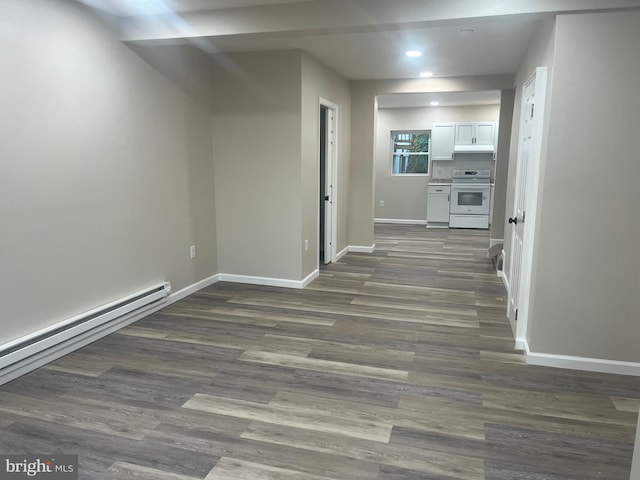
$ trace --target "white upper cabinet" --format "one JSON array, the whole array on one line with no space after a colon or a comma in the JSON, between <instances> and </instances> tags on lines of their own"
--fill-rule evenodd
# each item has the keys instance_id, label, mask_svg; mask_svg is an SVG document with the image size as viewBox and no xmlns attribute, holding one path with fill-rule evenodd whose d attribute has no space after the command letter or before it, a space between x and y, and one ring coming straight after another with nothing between
<instances>
[{"instance_id":1,"label":"white upper cabinet","mask_svg":"<svg viewBox=\"0 0 640 480\"><path fill-rule=\"evenodd\" d=\"M478 122L474 123L459 123L455 124L455 145L494 145L495 132L496 124L493 122Z\"/></svg>"},{"instance_id":2,"label":"white upper cabinet","mask_svg":"<svg viewBox=\"0 0 640 480\"><path fill-rule=\"evenodd\" d=\"M472 123L457 123L455 126L455 145L471 145L475 143L474 140L476 130L475 127L476 124Z\"/></svg>"},{"instance_id":3,"label":"white upper cabinet","mask_svg":"<svg viewBox=\"0 0 640 480\"><path fill-rule=\"evenodd\" d=\"M476 127L475 144L484 145L494 145L495 132L495 128L496 124L492 122L486 122L482 123L476 123Z\"/></svg>"},{"instance_id":4,"label":"white upper cabinet","mask_svg":"<svg viewBox=\"0 0 640 480\"><path fill-rule=\"evenodd\" d=\"M431 133L431 160L453 160L455 125L454 123L437 123L433 125Z\"/></svg>"}]
</instances>

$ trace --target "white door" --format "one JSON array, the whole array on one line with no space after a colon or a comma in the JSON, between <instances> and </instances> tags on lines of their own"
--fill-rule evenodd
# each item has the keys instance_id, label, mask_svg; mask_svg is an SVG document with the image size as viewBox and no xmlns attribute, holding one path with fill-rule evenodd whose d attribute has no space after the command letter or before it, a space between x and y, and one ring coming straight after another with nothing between
<instances>
[{"instance_id":1,"label":"white door","mask_svg":"<svg viewBox=\"0 0 640 480\"><path fill-rule=\"evenodd\" d=\"M327 143L326 147L325 190L325 202L324 215L325 213L324 223L325 227L324 232L324 263L327 264L332 261L333 253L333 197L333 174L335 150L335 111L332 109L327 109Z\"/></svg>"},{"instance_id":2,"label":"white door","mask_svg":"<svg viewBox=\"0 0 640 480\"><path fill-rule=\"evenodd\" d=\"M320 172L319 185L320 203L318 225L318 256L321 263L328 264L337 260L336 244L337 240L337 194L338 128L338 105L320 97L319 101L320 117Z\"/></svg>"},{"instance_id":3,"label":"white door","mask_svg":"<svg viewBox=\"0 0 640 480\"><path fill-rule=\"evenodd\" d=\"M544 102L546 87L546 68L539 67L524 86L521 111L513 216L508 219L512 229L509 279L508 316L516 333L516 347L522 349L526 340L526 333L531 273L533 261L533 237L535 222L535 207L537 198Z\"/></svg>"}]
</instances>

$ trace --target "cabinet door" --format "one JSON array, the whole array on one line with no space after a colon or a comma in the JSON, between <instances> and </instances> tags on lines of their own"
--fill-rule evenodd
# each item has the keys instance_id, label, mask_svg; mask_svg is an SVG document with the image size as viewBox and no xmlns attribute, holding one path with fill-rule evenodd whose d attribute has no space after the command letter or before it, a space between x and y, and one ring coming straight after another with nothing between
<instances>
[{"instance_id":1,"label":"cabinet door","mask_svg":"<svg viewBox=\"0 0 640 480\"><path fill-rule=\"evenodd\" d=\"M442 124L434 124L431 133L431 160L453 160L453 153L455 126L453 123L444 123Z\"/></svg>"},{"instance_id":2,"label":"cabinet door","mask_svg":"<svg viewBox=\"0 0 640 480\"><path fill-rule=\"evenodd\" d=\"M450 187L446 186L428 186L427 209L427 222L430 222L449 223Z\"/></svg>"},{"instance_id":3,"label":"cabinet door","mask_svg":"<svg viewBox=\"0 0 640 480\"><path fill-rule=\"evenodd\" d=\"M494 145L495 137L495 123L490 122L486 122L482 123L476 123L475 144L482 145Z\"/></svg>"},{"instance_id":4,"label":"cabinet door","mask_svg":"<svg viewBox=\"0 0 640 480\"><path fill-rule=\"evenodd\" d=\"M474 143L475 127L475 123L457 123L455 126L455 145L471 145Z\"/></svg>"}]
</instances>

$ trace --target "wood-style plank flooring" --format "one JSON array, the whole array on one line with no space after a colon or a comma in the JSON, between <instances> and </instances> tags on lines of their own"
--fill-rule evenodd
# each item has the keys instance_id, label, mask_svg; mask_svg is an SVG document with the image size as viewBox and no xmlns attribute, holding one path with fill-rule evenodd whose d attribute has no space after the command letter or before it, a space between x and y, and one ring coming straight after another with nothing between
<instances>
[{"instance_id":1,"label":"wood-style plank flooring","mask_svg":"<svg viewBox=\"0 0 640 480\"><path fill-rule=\"evenodd\" d=\"M80 454L80 479L241 480L452 480L557 480L628 480L640 397L640 379L530 366L513 349L513 340L505 313L505 290L486 255L489 240L486 231L430 230L416 226L376 226L376 253L350 254L323 269L319 278L304 290L218 283L89 346L0 388L0 453L57 453Z\"/></svg>"}]
</instances>

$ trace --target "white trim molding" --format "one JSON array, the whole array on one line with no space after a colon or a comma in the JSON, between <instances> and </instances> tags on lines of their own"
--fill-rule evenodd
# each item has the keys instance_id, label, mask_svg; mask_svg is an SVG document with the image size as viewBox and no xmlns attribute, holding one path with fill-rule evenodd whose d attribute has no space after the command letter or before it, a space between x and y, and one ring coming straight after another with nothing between
<instances>
[{"instance_id":1,"label":"white trim molding","mask_svg":"<svg viewBox=\"0 0 640 480\"><path fill-rule=\"evenodd\" d=\"M169 296L168 303L170 304L178 301L200 290L216 283L220 281L219 274L215 274L179 290Z\"/></svg>"},{"instance_id":2,"label":"white trim molding","mask_svg":"<svg viewBox=\"0 0 640 480\"><path fill-rule=\"evenodd\" d=\"M319 270L317 269L301 280L295 280L279 278L254 276L218 273L219 281L248 284L280 287L302 289L309 283L319 275Z\"/></svg>"},{"instance_id":3,"label":"white trim molding","mask_svg":"<svg viewBox=\"0 0 640 480\"><path fill-rule=\"evenodd\" d=\"M348 252L359 253L374 253L375 251L375 244L370 245L372 246L348 246Z\"/></svg>"},{"instance_id":4,"label":"white trim molding","mask_svg":"<svg viewBox=\"0 0 640 480\"><path fill-rule=\"evenodd\" d=\"M300 288L304 288L315 279L319 276L319 268L317 268L313 271L302 280Z\"/></svg>"},{"instance_id":5,"label":"white trim molding","mask_svg":"<svg viewBox=\"0 0 640 480\"><path fill-rule=\"evenodd\" d=\"M504 285L507 292L508 294L509 290L509 283L508 278L506 274L503 270L497 270L496 273L498 277L502 279Z\"/></svg>"},{"instance_id":6,"label":"white trim molding","mask_svg":"<svg viewBox=\"0 0 640 480\"><path fill-rule=\"evenodd\" d=\"M323 97L319 97L318 110L317 118L320 119L320 110L323 106L333 112L334 123L333 124L333 141L327 150L330 154L330 161L328 167L330 169L331 179L330 185L331 191L330 197L331 225L331 246L329 254L332 262L337 262L338 211L339 201L340 201L338 184L339 182L338 170L337 166L341 160L339 157L340 127L339 123L342 113L339 105ZM318 208L318 220L317 224L319 229L320 221L319 215L320 211ZM320 188L320 180L317 187ZM326 139L330 140L329 135Z\"/></svg>"},{"instance_id":7,"label":"white trim molding","mask_svg":"<svg viewBox=\"0 0 640 480\"><path fill-rule=\"evenodd\" d=\"M383 224L392 224L415 225L426 225L428 221L419 219L398 219L378 218L374 218L374 223Z\"/></svg>"},{"instance_id":8,"label":"white trim molding","mask_svg":"<svg viewBox=\"0 0 640 480\"><path fill-rule=\"evenodd\" d=\"M532 352L529 347L528 342L524 339L524 350L526 358L528 364L542 366L577 370L595 372L636 376L640 376L640 363L585 357Z\"/></svg>"},{"instance_id":9,"label":"white trim molding","mask_svg":"<svg viewBox=\"0 0 640 480\"><path fill-rule=\"evenodd\" d=\"M490 238L490 248L497 244L501 244L500 243L504 244L504 239L498 239ZM504 251L503 249L503 253L504 255Z\"/></svg>"},{"instance_id":10,"label":"white trim molding","mask_svg":"<svg viewBox=\"0 0 640 480\"><path fill-rule=\"evenodd\" d=\"M336 257L336 261L339 261L340 259L341 258L349 252L349 247L347 246L339 252L337 253Z\"/></svg>"}]
</instances>

